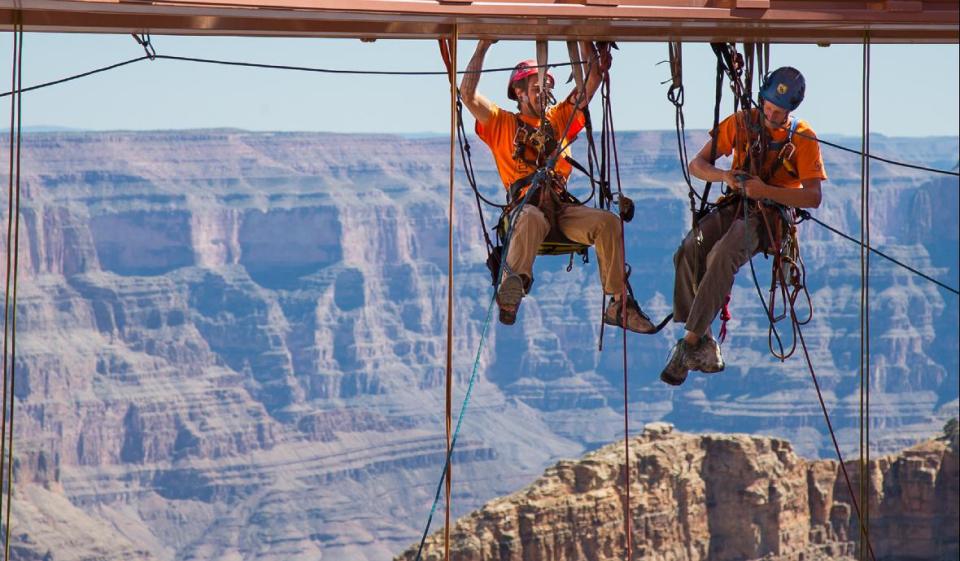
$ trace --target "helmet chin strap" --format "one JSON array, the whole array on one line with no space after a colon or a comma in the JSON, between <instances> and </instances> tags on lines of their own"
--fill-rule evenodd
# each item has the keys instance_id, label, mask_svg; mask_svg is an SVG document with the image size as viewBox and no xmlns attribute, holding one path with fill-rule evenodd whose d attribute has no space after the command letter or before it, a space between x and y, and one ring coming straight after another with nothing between
<instances>
[{"instance_id":1,"label":"helmet chin strap","mask_svg":"<svg viewBox=\"0 0 960 561\"><path fill-rule=\"evenodd\" d=\"M518 93L518 100L522 113L525 106L529 111L530 114L539 117L539 112L532 106L532 98L525 93ZM551 106L556 105L556 98L553 96L552 91L548 91L545 95L540 96L543 109L549 108Z\"/></svg>"},{"instance_id":2,"label":"helmet chin strap","mask_svg":"<svg viewBox=\"0 0 960 561\"><path fill-rule=\"evenodd\" d=\"M539 117L539 113L533 106L531 97L524 93L519 95L519 99L521 111L521 113L528 113L534 116Z\"/></svg>"}]
</instances>

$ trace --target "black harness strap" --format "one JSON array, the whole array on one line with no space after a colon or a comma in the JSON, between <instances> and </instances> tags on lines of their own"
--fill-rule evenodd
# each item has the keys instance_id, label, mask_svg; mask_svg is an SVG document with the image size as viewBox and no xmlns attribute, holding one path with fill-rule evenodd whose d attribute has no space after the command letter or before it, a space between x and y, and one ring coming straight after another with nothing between
<instances>
[{"instance_id":1,"label":"black harness strap","mask_svg":"<svg viewBox=\"0 0 960 561\"><path fill-rule=\"evenodd\" d=\"M711 165L716 161L717 153L717 137L720 120L720 108L722 100L724 71L725 69L722 53L718 44L711 44L715 52L717 58L715 100L713 125L711 133L711 146L710 161ZM709 211L709 196L712 186L712 182L708 181L705 185L700 201L699 209L695 212L693 206L693 201L691 198L691 209L693 226L697 227L700 221Z\"/></svg>"}]
</instances>

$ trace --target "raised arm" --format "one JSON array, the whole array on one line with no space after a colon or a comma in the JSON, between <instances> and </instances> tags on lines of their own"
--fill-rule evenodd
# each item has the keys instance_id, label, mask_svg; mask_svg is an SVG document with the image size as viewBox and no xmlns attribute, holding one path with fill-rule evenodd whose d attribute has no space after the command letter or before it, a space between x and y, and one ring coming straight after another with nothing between
<instances>
[{"instance_id":1,"label":"raised arm","mask_svg":"<svg viewBox=\"0 0 960 561\"><path fill-rule=\"evenodd\" d=\"M585 83L585 94L577 108L583 109L588 106L592 98L601 84L605 73L609 70L612 60L609 49L596 49L591 41L581 41L579 44L580 56L581 60L588 62L585 68L589 68L590 72L586 78ZM571 102L576 101L576 91L570 97Z\"/></svg>"},{"instance_id":2,"label":"raised arm","mask_svg":"<svg viewBox=\"0 0 960 561\"><path fill-rule=\"evenodd\" d=\"M493 41L487 40L479 40L475 52L467 66L466 71L460 85L460 95L463 103L479 123L485 124L493 117L494 104L484 96L475 92L481 75L479 70L482 70L484 57Z\"/></svg>"}]
</instances>

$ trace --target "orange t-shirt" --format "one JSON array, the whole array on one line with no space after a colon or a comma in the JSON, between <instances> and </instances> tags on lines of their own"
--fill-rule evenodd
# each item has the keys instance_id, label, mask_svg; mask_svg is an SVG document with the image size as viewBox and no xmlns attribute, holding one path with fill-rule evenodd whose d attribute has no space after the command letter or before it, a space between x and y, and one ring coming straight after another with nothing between
<instances>
[{"instance_id":1,"label":"orange t-shirt","mask_svg":"<svg viewBox=\"0 0 960 561\"><path fill-rule=\"evenodd\" d=\"M485 123L476 122L475 129L478 137L490 147L501 179L506 190L516 181L535 172L535 168L525 162L514 159L514 145L517 128L517 117L536 129L541 124L539 119L511 112L494 106L491 118ZM558 138L567 129L566 140L562 141L568 146L562 151L565 156L570 154L569 144L586 124L582 111L574 109L573 104L566 100L558 104L550 107L546 110L546 117ZM555 171L565 178L569 177L573 167L561 156L555 164ZM569 130L565 127L570 122Z\"/></svg>"},{"instance_id":2,"label":"orange t-shirt","mask_svg":"<svg viewBox=\"0 0 960 561\"><path fill-rule=\"evenodd\" d=\"M789 188L802 188L801 181L809 179L827 179L819 146L814 132L804 120L798 120L797 127L792 139L795 149L794 154L781 165L767 182L771 185ZM747 127L741 126L741 139L736 138L738 126L748 115L742 111L728 117L718 125L717 144L717 156L728 156L733 154L733 170L742 166L748 148ZM779 128L770 132L772 141L777 142L785 142L789 130ZM763 169L769 169L775 162L779 153L779 149L767 151ZM752 115L755 119L758 111L754 108ZM739 139L739 146L734 145Z\"/></svg>"}]
</instances>

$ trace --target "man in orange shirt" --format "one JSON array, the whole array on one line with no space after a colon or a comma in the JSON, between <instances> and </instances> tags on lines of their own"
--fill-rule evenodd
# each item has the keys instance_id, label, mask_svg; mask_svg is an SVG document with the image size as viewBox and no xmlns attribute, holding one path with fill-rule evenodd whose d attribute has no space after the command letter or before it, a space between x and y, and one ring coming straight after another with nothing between
<instances>
[{"instance_id":1,"label":"man in orange shirt","mask_svg":"<svg viewBox=\"0 0 960 561\"><path fill-rule=\"evenodd\" d=\"M560 103L551 106L553 78L549 73L545 80L546 91L541 92L536 61L528 60L517 64L508 80L507 97L517 102L518 113L504 110L476 91L485 55L492 42L481 39L467 68L460 87L462 102L476 119L475 132L491 149L500 176L512 204L519 204L530 187L535 173L542 169L559 144L563 155L569 154L569 144L586 124L582 109L588 105L610 63L609 53L600 54L589 41L580 43L581 55L591 57L583 94L572 93ZM532 267L539 247L553 227L573 242L595 246L604 293L613 296L604 313L604 323L622 326L624 285L623 250L620 218L610 212L564 201L566 181L573 168L564 158L558 157L553 169L544 174L548 179L532 194L515 219L497 294L501 323L514 324L520 302L532 283ZM651 333L656 329L633 298L627 295L625 328L642 333ZM541 123L541 115L545 117L546 123Z\"/></svg>"},{"instance_id":2,"label":"man in orange shirt","mask_svg":"<svg viewBox=\"0 0 960 561\"><path fill-rule=\"evenodd\" d=\"M674 297L674 321L685 323L685 335L677 342L660 380L672 385L682 385L691 369L713 374L724 369L724 365L719 346L710 331L711 324L721 309L733 286L735 273L756 253L770 249L764 218L756 208L756 200L792 208L817 208L821 201L821 182L827 178L815 134L806 122L790 116L803 100L806 83L801 73L792 67L782 67L769 74L761 87L760 96L761 108L735 113L720 123L713 136L689 164L690 174L706 181L724 181L735 195L706 215L688 234L674 256L676 271ZM715 143L716 156L733 156L732 168L728 170L717 168L711 158ZM751 209L744 220L743 205L749 205ZM755 176L744 172L750 169L756 170Z\"/></svg>"}]
</instances>

